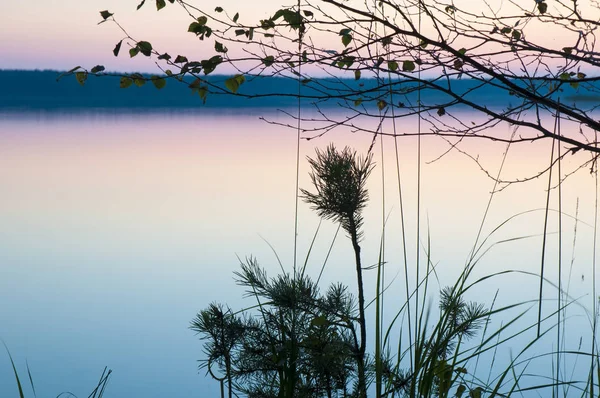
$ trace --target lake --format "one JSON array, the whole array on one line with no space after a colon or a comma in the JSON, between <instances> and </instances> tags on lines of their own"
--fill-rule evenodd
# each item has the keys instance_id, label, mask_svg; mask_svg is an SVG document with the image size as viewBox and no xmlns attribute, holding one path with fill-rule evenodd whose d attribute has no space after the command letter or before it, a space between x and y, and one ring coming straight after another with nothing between
<instances>
[{"instance_id":1,"label":"lake","mask_svg":"<svg viewBox=\"0 0 600 398\"><path fill-rule=\"evenodd\" d=\"M114 370L106 390L106 397L186 397L218 396L218 384L196 368L203 355L202 344L188 327L197 312L216 300L237 309L254 304L232 280L240 260L253 254L273 277L280 269L271 245L288 271L293 267L297 132L259 119L261 115L274 122L290 123L284 115L265 109L225 111L154 112L13 112L0 114L0 337L7 345L24 380L28 363L39 396L55 396L66 390L82 398L90 393L105 366ZM473 160L455 150L433 162L448 149L448 144L437 137L422 138L420 224L421 251L430 243L431 260L436 267L435 288L454 283L474 244L494 183ZM409 264L415 264L417 217L417 140L413 137L398 138L398 159L392 137L375 141L374 156L377 166L369 181L371 200L365 214L365 234L362 243L364 264L377 263L384 218L386 278L392 285L386 293L388 319L403 299L403 263L396 158L400 166ZM490 242L519 237L531 237L496 245L480 261L472 278L508 269L539 273L548 174L527 182L512 184L494 195L483 230L483 238L507 218L525 211L490 238ZM591 306L595 180L588 167L568 177L562 187L562 279L570 294L589 310ZM473 290L471 299L491 304L495 291L499 289L498 304L536 299L538 278L512 274L492 280ZM300 187L311 188L306 157L331 142L366 153L374 137L339 128L318 139L300 140ZM521 178L548 167L550 141L515 145L508 152L502 177ZM322 277L322 286L338 280L356 289L350 242L339 233ZM320 219L305 203L298 203L298 264L303 264ZM461 148L480 159L482 166L496 175L506 145L482 140L465 142ZM316 278L334 238L337 226L328 221L323 222L307 263L307 271ZM575 304L568 314L565 348L576 349L580 339L587 345L592 334L584 311ZM558 258L558 213L550 211L546 276L556 283ZM0 355L0 397L17 397L18 392L7 354ZM562 165L564 175L589 159L589 154L567 155ZM549 315L556 306L556 290L546 284L544 314ZM367 274L367 296L373 298L375 272ZM558 190L553 188L550 208L558 209ZM415 130L414 122L402 122L398 129ZM538 308L534 306L528 321L535 320Z\"/></svg>"}]
</instances>

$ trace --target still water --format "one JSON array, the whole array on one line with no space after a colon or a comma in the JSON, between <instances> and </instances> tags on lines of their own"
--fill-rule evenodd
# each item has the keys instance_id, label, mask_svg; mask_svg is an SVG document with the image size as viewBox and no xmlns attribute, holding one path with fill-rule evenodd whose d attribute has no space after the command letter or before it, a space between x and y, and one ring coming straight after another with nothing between
<instances>
[{"instance_id":1,"label":"still water","mask_svg":"<svg viewBox=\"0 0 600 398\"><path fill-rule=\"evenodd\" d=\"M18 371L26 378L28 364L39 396L55 396L66 390L80 397L88 396L105 366L113 370L105 395L110 398L218 396L218 385L196 369L203 355L201 342L187 327L198 311L214 301L228 303L233 309L251 305L232 278L242 258L253 254L272 276L280 269L271 245L288 271L293 263L297 132L259 119L265 115L272 121L291 122L283 116L267 110L248 113L68 113L14 113L0 114L0 337L10 349ZM433 162L449 148L444 140L424 138L421 143L420 261L428 244L432 262L437 269L435 288L453 283L463 266L475 241L494 183L473 160L455 151ZM362 244L365 264L377 263L384 218L386 275L391 286L386 297L391 307L402 302L404 281L397 165L398 158L404 203L408 264L415 264L417 219L417 139L398 139L398 157L393 139L376 140L374 150L377 166L370 179L371 202L365 213L365 234ZM547 175L510 186L494 195L482 232L483 238L508 217L527 211L491 237L489 242L518 237L531 237L494 246L480 261L473 278L510 268L539 273ZM587 309L591 308L595 179L586 168L569 177L562 186L563 282ZM496 279L473 290L471 298L489 304L499 288L499 304L537 298L537 278L513 275ZM508 152L502 176L508 179L532 175L549 165L550 142L514 146ZM350 146L365 154L374 137L341 129L314 140L300 140L300 187L311 188L306 157L331 142ZM323 274L322 284L340 280L354 288L354 272L349 242L340 233ZM483 167L496 176L506 145L472 140L460 147L480 160ZM320 219L301 201L298 212L298 262L303 264ZM318 275L337 229L331 222L323 222L307 263L308 272ZM557 281L558 213L550 212L546 277ZM0 353L0 397L16 397L18 393L8 355ZM567 348L576 348L580 337L589 342L589 325L582 309L567 320L575 332L567 335ZM585 153L564 158L563 175L587 160ZM546 285L545 314L554 310L556 290ZM367 276L367 293L373 296L374 272ZM558 189L553 189L550 207L558 209Z\"/></svg>"}]
</instances>

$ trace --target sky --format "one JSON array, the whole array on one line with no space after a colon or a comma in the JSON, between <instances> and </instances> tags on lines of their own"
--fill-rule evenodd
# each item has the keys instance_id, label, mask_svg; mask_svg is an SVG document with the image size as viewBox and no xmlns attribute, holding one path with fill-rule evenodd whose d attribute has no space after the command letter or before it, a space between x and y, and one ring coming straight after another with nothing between
<instances>
[{"instance_id":1,"label":"sky","mask_svg":"<svg viewBox=\"0 0 600 398\"><path fill-rule=\"evenodd\" d=\"M167 3L165 8L157 13L154 0L147 0L146 5L136 12L136 7L141 0L106 0L94 1L68 0L32 0L7 2L3 7L3 11L0 15L0 69L44 69L67 70L80 65L89 69L98 64L104 65L108 71L140 72L157 72L154 61L140 55L132 60L127 54L128 46L124 44L122 53L116 59L112 53L115 44L125 37L123 33L114 23L97 24L102 20L99 11L106 10L112 12L119 23L137 40L149 41L159 53L167 52L173 56L180 53L191 59L203 59L197 55L214 55L213 40L201 41L186 31L192 19L180 6ZM240 22L253 23L269 17L285 4L295 4L277 0L241 1L229 0L213 0L209 2L190 1L195 5L205 8L210 13L219 5L231 16L239 12ZM484 9L483 2L474 0L455 0L454 4L459 8L473 12ZM341 49L341 44L335 32L320 44L325 48ZM498 0L491 0L492 5L502 6L505 12L510 5ZM529 37L542 34L538 29L529 29ZM552 35L550 40L556 40L557 35Z\"/></svg>"}]
</instances>

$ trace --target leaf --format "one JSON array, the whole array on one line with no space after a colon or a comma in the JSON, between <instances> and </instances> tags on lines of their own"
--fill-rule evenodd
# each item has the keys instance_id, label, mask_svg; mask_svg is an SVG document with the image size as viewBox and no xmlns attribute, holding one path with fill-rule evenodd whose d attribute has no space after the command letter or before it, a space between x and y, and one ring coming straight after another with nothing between
<instances>
[{"instance_id":1,"label":"leaf","mask_svg":"<svg viewBox=\"0 0 600 398\"><path fill-rule=\"evenodd\" d=\"M580 79L584 79L586 76L586 74L581 72L578 72L577 74L577 78Z\"/></svg>"},{"instance_id":2,"label":"leaf","mask_svg":"<svg viewBox=\"0 0 600 398\"><path fill-rule=\"evenodd\" d=\"M455 69L460 69L462 68L464 64L461 60L458 59L454 61L453 65Z\"/></svg>"},{"instance_id":3,"label":"leaf","mask_svg":"<svg viewBox=\"0 0 600 398\"><path fill-rule=\"evenodd\" d=\"M314 15L312 11L307 10L303 10L304 15L307 17L312 17Z\"/></svg>"},{"instance_id":4,"label":"leaf","mask_svg":"<svg viewBox=\"0 0 600 398\"><path fill-rule=\"evenodd\" d=\"M156 88L160 90L166 86L166 81L165 79L155 75L154 75L150 77L153 84Z\"/></svg>"},{"instance_id":5,"label":"leaf","mask_svg":"<svg viewBox=\"0 0 600 398\"><path fill-rule=\"evenodd\" d=\"M134 84L138 87L142 87L146 82L146 80L142 78L135 78L134 80Z\"/></svg>"},{"instance_id":6,"label":"leaf","mask_svg":"<svg viewBox=\"0 0 600 398\"><path fill-rule=\"evenodd\" d=\"M235 94L238 90L241 85L245 82L245 77L242 75L238 74L226 80L225 83L226 88L230 90L231 92Z\"/></svg>"},{"instance_id":7,"label":"leaf","mask_svg":"<svg viewBox=\"0 0 600 398\"><path fill-rule=\"evenodd\" d=\"M570 74L565 72L559 75L559 78L562 80L569 80L570 78Z\"/></svg>"},{"instance_id":8,"label":"leaf","mask_svg":"<svg viewBox=\"0 0 600 398\"><path fill-rule=\"evenodd\" d=\"M512 30L513 29L509 27L505 27L501 29L501 33L503 34L507 34L511 32Z\"/></svg>"},{"instance_id":9,"label":"leaf","mask_svg":"<svg viewBox=\"0 0 600 398\"><path fill-rule=\"evenodd\" d=\"M311 326L321 327L329 324L329 321L323 316L318 316L314 318L313 318L311 322Z\"/></svg>"},{"instance_id":10,"label":"leaf","mask_svg":"<svg viewBox=\"0 0 600 398\"><path fill-rule=\"evenodd\" d=\"M226 53L228 50L227 48L223 46L223 44L215 40L215 45L214 47L216 52L222 53Z\"/></svg>"},{"instance_id":11,"label":"leaf","mask_svg":"<svg viewBox=\"0 0 600 398\"><path fill-rule=\"evenodd\" d=\"M199 96L203 101L203 103L206 103L206 100L208 92L208 87L206 86L201 86L203 87L199 87L197 90Z\"/></svg>"},{"instance_id":12,"label":"leaf","mask_svg":"<svg viewBox=\"0 0 600 398\"><path fill-rule=\"evenodd\" d=\"M158 11L165 7L166 5L165 0L156 0L156 6Z\"/></svg>"},{"instance_id":13,"label":"leaf","mask_svg":"<svg viewBox=\"0 0 600 398\"><path fill-rule=\"evenodd\" d=\"M267 67L270 67L274 62L274 56L270 55L262 59L262 63Z\"/></svg>"},{"instance_id":14,"label":"leaf","mask_svg":"<svg viewBox=\"0 0 600 398\"><path fill-rule=\"evenodd\" d=\"M387 102L384 100L380 100L377 102L377 106L380 111L384 109L387 105Z\"/></svg>"},{"instance_id":15,"label":"leaf","mask_svg":"<svg viewBox=\"0 0 600 398\"><path fill-rule=\"evenodd\" d=\"M250 28L248 32L248 35L247 36L249 40L253 40L254 28Z\"/></svg>"},{"instance_id":16,"label":"leaf","mask_svg":"<svg viewBox=\"0 0 600 398\"><path fill-rule=\"evenodd\" d=\"M421 48L425 49L428 45L428 43L426 41L422 40L421 39L420 46Z\"/></svg>"},{"instance_id":17,"label":"leaf","mask_svg":"<svg viewBox=\"0 0 600 398\"><path fill-rule=\"evenodd\" d=\"M133 81L131 78L124 76L120 78L120 88L126 88L130 87L133 83Z\"/></svg>"},{"instance_id":18,"label":"leaf","mask_svg":"<svg viewBox=\"0 0 600 398\"><path fill-rule=\"evenodd\" d=\"M565 53L569 55L571 55L573 50L573 48L571 47L564 47L563 46L562 51Z\"/></svg>"},{"instance_id":19,"label":"leaf","mask_svg":"<svg viewBox=\"0 0 600 398\"><path fill-rule=\"evenodd\" d=\"M139 52L139 48L138 47L134 47L129 50L129 54L131 58L135 57Z\"/></svg>"},{"instance_id":20,"label":"leaf","mask_svg":"<svg viewBox=\"0 0 600 398\"><path fill-rule=\"evenodd\" d=\"M545 1L541 1L537 3L537 7L540 13L543 14L547 12L547 7L548 9L547 3L543 2Z\"/></svg>"},{"instance_id":21,"label":"leaf","mask_svg":"<svg viewBox=\"0 0 600 398\"><path fill-rule=\"evenodd\" d=\"M113 53L115 57L118 56L123 40L119 41L121 42L118 42L113 50Z\"/></svg>"},{"instance_id":22,"label":"leaf","mask_svg":"<svg viewBox=\"0 0 600 398\"><path fill-rule=\"evenodd\" d=\"M197 23L202 26L202 25L206 25L207 21L208 23L208 18L205 16L201 16L197 18Z\"/></svg>"},{"instance_id":23,"label":"leaf","mask_svg":"<svg viewBox=\"0 0 600 398\"><path fill-rule=\"evenodd\" d=\"M151 56L152 48L152 44L146 41L141 41L137 43L137 46L142 54L146 56Z\"/></svg>"},{"instance_id":24,"label":"leaf","mask_svg":"<svg viewBox=\"0 0 600 398\"><path fill-rule=\"evenodd\" d=\"M138 5L136 9L137 10L138 10L144 5L146 0L142 0Z\"/></svg>"},{"instance_id":25,"label":"leaf","mask_svg":"<svg viewBox=\"0 0 600 398\"><path fill-rule=\"evenodd\" d=\"M188 60L185 56L179 55L178 55L174 61L174 63L183 63L188 62Z\"/></svg>"},{"instance_id":26,"label":"leaf","mask_svg":"<svg viewBox=\"0 0 600 398\"><path fill-rule=\"evenodd\" d=\"M573 81L575 82L570 82L570 86L575 89L577 89L579 86L579 82Z\"/></svg>"},{"instance_id":27,"label":"leaf","mask_svg":"<svg viewBox=\"0 0 600 398\"><path fill-rule=\"evenodd\" d=\"M397 62L395 61L389 61L388 64L388 69L391 71L395 71L397 70L399 66Z\"/></svg>"},{"instance_id":28,"label":"leaf","mask_svg":"<svg viewBox=\"0 0 600 398\"><path fill-rule=\"evenodd\" d=\"M164 54L158 56L158 59L161 60L170 60L171 58L171 57L168 53L164 53Z\"/></svg>"},{"instance_id":29,"label":"leaf","mask_svg":"<svg viewBox=\"0 0 600 398\"><path fill-rule=\"evenodd\" d=\"M216 7L215 9L215 13L216 12L220 13L223 12L223 8L221 7Z\"/></svg>"},{"instance_id":30,"label":"leaf","mask_svg":"<svg viewBox=\"0 0 600 398\"><path fill-rule=\"evenodd\" d=\"M360 106L363 101L362 98L359 98L355 100L354 103L355 106Z\"/></svg>"},{"instance_id":31,"label":"leaf","mask_svg":"<svg viewBox=\"0 0 600 398\"><path fill-rule=\"evenodd\" d=\"M236 23L237 23L237 22L239 18L239 13L236 13L233 18L233 22Z\"/></svg>"},{"instance_id":32,"label":"leaf","mask_svg":"<svg viewBox=\"0 0 600 398\"><path fill-rule=\"evenodd\" d=\"M101 72L105 70L105 67L101 65L97 65L91 69L91 73L97 73Z\"/></svg>"},{"instance_id":33,"label":"leaf","mask_svg":"<svg viewBox=\"0 0 600 398\"><path fill-rule=\"evenodd\" d=\"M520 31L516 30L513 30L512 33L512 38L515 40L520 40L521 36L522 35Z\"/></svg>"},{"instance_id":34,"label":"leaf","mask_svg":"<svg viewBox=\"0 0 600 398\"><path fill-rule=\"evenodd\" d=\"M308 62L307 52L305 49L302 53L302 61L304 62Z\"/></svg>"},{"instance_id":35,"label":"leaf","mask_svg":"<svg viewBox=\"0 0 600 398\"><path fill-rule=\"evenodd\" d=\"M466 48L462 48L457 51L462 55L465 55L466 51L467 51Z\"/></svg>"},{"instance_id":36,"label":"leaf","mask_svg":"<svg viewBox=\"0 0 600 398\"><path fill-rule=\"evenodd\" d=\"M482 389L481 387L477 387L476 389L470 390L469 395L470 398L481 398L482 396Z\"/></svg>"},{"instance_id":37,"label":"leaf","mask_svg":"<svg viewBox=\"0 0 600 398\"><path fill-rule=\"evenodd\" d=\"M76 72L75 75L77 82L83 87L87 78L87 72Z\"/></svg>"},{"instance_id":38,"label":"leaf","mask_svg":"<svg viewBox=\"0 0 600 398\"><path fill-rule=\"evenodd\" d=\"M361 71L359 70L355 70L354 72L354 76L355 80L359 80L361 77Z\"/></svg>"},{"instance_id":39,"label":"leaf","mask_svg":"<svg viewBox=\"0 0 600 398\"><path fill-rule=\"evenodd\" d=\"M240 36L246 34L246 31L243 29L236 29L235 31L235 35L238 36Z\"/></svg>"},{"instance_id":40,"label":"leaf","mask_svg":"<svg viewBox=\"0 0 600 398\"><path fill-rule=\"evenodd\" d=\"M313 80L309 78L305 79L304 78L301 82L301 85L302 83L304 85L309 83Z\"/></svg>"},{"instance_id":41,"label":"leaf","mask_svg":"<svg viewBox=\"0 0 600 398\"><path fill-rule=\"evenodd\" d=\"M457 388L456 393L456 398L461 398L463 393L466 391L466 386L464 384L460 384Z\"/></svg>"},{"instance_id":42,"label":"leaf","mask_svg":"<svg viewBox=\"0 0 600 398\"><path fill-rule=\"evenodd\" d=\"M342 36L342 42L345 47L347 47L350 43L352 40L352 36L348 34L346 34Z\"/></svg>"},{"instance_id":43,"label":"leaf","mask_svg":"<svg viewBox=\"0 0 600 398\"><path fill-rule=\"evenodd\" d=\"M437 112L438 116L442 116L446 114L445 108L443 107L439 107L441 108L438 108Z\"/></svg>"},{"instance_id":44,"label":"leaf","mask_svg":"<svg viewBox=\"0 0 600 398\"><path fill-rule=\"evenodd\" d=\"M100 14L103 19L104 20L105 20L115 14L108 12L110 11L105 10L103 11L101 11Z\"/></svg>"},{"instance_id":45,"label":"leaf","mask_svg":"<svg viewBox=\"0 0 600 398\"><path fill-rule=\"evenodd\" d=\"M415 70L415 64L413 61L407 60L405 61L404 61L402 66L402 70L406 72L411 72Z\"/></svg>"}]
</instances>

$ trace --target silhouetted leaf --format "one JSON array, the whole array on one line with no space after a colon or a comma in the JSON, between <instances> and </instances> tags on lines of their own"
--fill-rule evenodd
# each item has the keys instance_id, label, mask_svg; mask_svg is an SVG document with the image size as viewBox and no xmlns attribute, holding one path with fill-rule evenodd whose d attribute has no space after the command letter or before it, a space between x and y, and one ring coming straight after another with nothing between
<instances>
[{"instance_id":1,"label":"silhouetted leaf","mask_svg":"<svg viewBox=\"0 0 600 398\"><path fill-rule=\"evenodd\" d=\"M134 84L138 87L142 87L146 82L146 80L142 78L136 78L132 80L134 80Z\"/></svg>"},{"instance_id":2,"label":"silhouetted leaf","mask_svg":"<svg viewBox=\"0 0 600 398\"><path fill-rule=\"evenodd\" d=\"M139 48L138 47L134 47L129 50L129 54L131 58L135 57L139 52Z\"/></svg>"},{"instance_id":3,"label":"silhouetted leaf","mask_svg":"<svg viewBox=\"0 0 600 398\"><path fill-rule=\"evenodd\" d=\"M521 36L522 35L520 31L516 30L513 30L512 33L512 38L515 40L520 40Z\"/></svg>"},{"instance_id":4,"label":"silhouetted leaf","mask_svg":"<svg viewBox=\"0 0 600 398\"><path fill-rule=\"evenodd\" d=\"M304 15L307 17L312 17L314 15L313 12L312 12L308 10L303 10Z\"/></svg>"},{"instance_id":5,"label":"silhouetted leaf","mask_svg":"<svg viewBox=\"0 0 600 398\"><path fill-rule=\"evenodd\" d=\"M411 72L415 70L415 64L413 61L407 60L405 61L404 61L402 66L402 70L406 72Z\"/></svg>"},{"instance_id":6,"label":"silhouetted leaf","mask_svg":"<svg viewBox=\"0 0 600 398\"><path fill-rule=\"evenodd\" d=\"M84 85L87 78L87 72L76 72L75 75L77 82L82 86Z\"/></svg>"},{"instance_id":7,"label":"silhouetted leaf","mask_svg":"<svg viewBox=\"0 0 600 398\"><path fill-rule=\"evenodd\" d=\"M133 81L131 78L124 76L120 78L120 88L126 88L130 87L133 83Z\"/></svg>"},{"instance_id":8,"label":"silhouetted leaf","mask_svg":"<svg viewBox=\"0 0 600 398\"><path fill-rule=\"evenodd\" d=\"M235 94L238 90L241 85L245 82L245 77L242 75L238 74L226 80L225 83L226 88L230 90L231 92Z\"/></svg>"},{"instance_id":9,"label":"silhouetted leaf","mask_svg":"<svg viewBox=\"0 0 600 398\"><path fill-rule=\"evenodd\" d=\"M155 75L153 75L152 77L151 75L151 80L154 85L157 89L161 89L165 87L166 85L166 81L165 79Z\"/></svg>"},{"instance_id":10,"label":"silhouetted leaf","mask_svg":"<svg viewBox=\"0 0 600 398\"><path fill-rule=\"evenodd\" d=\"M215 13L216 12L220 13L223 12L223 8L221 7L216 7L215 9Z\"/></svg>"},{"instance_id":11,"label":"silhouetted leaf","mask_svg":"<svg viewBox=\"0 0 600 398\"><path fill-rule=\"evenodd\" d=\"M156 4L157 10L160 10L166 6L165 0L156 0Z\"/></svg>"},{"instance_id":12,"label":"silhouetted leaf","mask_svg":"<svg viewBox=\"0 0 600 398\"><path fill-rule=\"evenodd\" d=\"M141 41L137 43L137 46L142 54L146 56L150 56L152 51L152 46L149 42L145 41Z\"/></svg>"},{"instance_id":13,"label":"silhouetted leaf","mask_svg":"<svg viewBox=\"0 0 600 398\"><path fill-rule=\"evenodd\" d=\"M223 46L223 44L217 41L215 41L215 45L214 47L216 52L222 53L226 53L228 50L227 48Z\"/></svg>"},{"instance_id":14,"label":"silhouetted leaf","mask_svg":"<svg viewBox=\"0 0 600 398\"><path fill-rule=\"evenodd\" d=\"M274 62L274 56L270 55L262 59L262 63L267 67L270 67Z\"/></svg>"},{"instance_id":15,"label":"silhouetted leaf","mask_svg":"<svg viewBox=\"0 0 600 398\"><path fill-rule=\"evenodd\" d=\"M359 80L361 77L361 71L359 70L355 70L354 72L354 76L355 80Z\"/></svg>"},{"instance_id":16,"label":"silhouetted leaf","mask_svg":"<svg viewBox=\"0 0 600 398\"><path fill-rule=\"evenodd\" d=\"M380 111L384 109L387 105L387 102L384 100L380 100L377 102L377 106Z\"/></svg>"},{"instance_id":17,"label":"silhouetted leaf","mask_svg":"<svg viewBox=\"0 0 600 398\"><path fill-rule=\"evenodd\" d=\"M444 107L440 107L439 109L438 107L437 114L440 116L442 116L446 114L445 108Z\"/></svg>"},{"instance_id":18,"label":"silhouetted leaf","mask_svg":"<svg viewBox=\"0 0 600 398\"><path fill-rule=\"evenodd\" d=\"M547 3L543 1L541 1L537 3L537 7L540 13L543 14L547 12L547 7L548 9Z\"/></svg>"},{"instance_id":19,"label":"silhouetted leaf","mask_svg":"<svg viewBox=\"0 0 600 398\"><path fill-rule=\"evenodd\" d=\"M462 48L457 51L462 55L465 55L466 51L467 51L466 48Z\"/></svg>"},{"instance_id":20,"label":"silhouetted leaf","mask_svg":"<svg viewBox=\"0 0 600 398\"><path fill-rule=\"evenodd\" d=\"M463 66L464 65L462 61L458 59L454 61L453 65L455 69L461 69Z\"/></svg>"},{"instance_id":21,"label":"silhouetted leaf","mask_svg":"<svg viewBox=\"0 0 600 398\"><path fill-rule=\"evenodd\" d=\"M185 56L179 55L178 55L174 61L174 63L181 63L188 62L188 60Z\"/></svg>"},{"instance_id":22,"label":"silhouetted leaf","mask_svg":"<svg viewBox=\"0 0 600 398\"><path fill-rule=\"evenodd\" d=\"M395 61L389 61L388 64L388 69L392 71L396 71L397 70L399 66L397 62Z\"/></svg>"},{"instance_id":23,"label":"silhouetted leaf","mask_svg":"<svg viewBox=\"0 0 600 398\"><path fill-rule=\"evenodd\" d=\"M348 34L344 34L346 35L342 35L342 42L345 47L346 47L350 44L352 40L352 36Z\"/></svg>"},{"instance_id":24,"label":"silhouetted leaf","mask_svg":"<svg viewBox=\"0 0 600 398\"><path fill-rule=\"evenodd\" d=\"M201 17L197 18L197 21L199 25L204 25L208 22L208 18L205 16L199 16Z\"/></svg>"},{"instance_id":25,"label":"silhouetted leaf","mask_svg":"<svg viewBox=\"0 0 600 398\"><path fill-rule=\"evenodd\" d=\"M457 388L456 393L456 398L461 398L463 394L466 390L466 386L464 384L460 384Z\"/></svg>"},{"instance_id":26,"label":"silhouetted leaf","mask_svg":"<svg viewBox=\"0 0 600 398\"><path fill-rule=\"evenodd\" d=\"M146 0L142 0L138 5L136 9L137 10L138 10L144 5Z\"/></svg>"},{"instance_id":27,"label":"silhouetted leaf","mask_svg":"<svg viewBox=\"0 0 600 398\"><path fill-rule=\"evenodd\" d=\"M356 99L354 102L354 105L357 106L361 105L362 101L363 102L362 98L358 98L360 99Z\"/></svg>"},{"instance_id":28,"label":"silhouetted leaf","mask_svg":"<svg viewBox=\"0 0 600 398\"><path fill-rule=\"evenodd\" d=\"M115 57L118 56L122 43L123 39L116 44L116 45L113 51L113 53Z\"/></svg>"},{"instance_id":29,"label":"silhouetted leaf","mask_svg":"<svg viewBox=\"0 0 600 398\"><path fill-rule=\"evenodd\" d=\"M236 23L238 21L239 17L239 13L236 13L233 18L233 22Z\"/></svg>"},{"instance_id":30,"label":"silhouetted leaf","mask_svg":"<svg viewBox=\"0 0 600 398\"><path fill-rule=\"evenodd\" d=\"M329 324L329 322L326 317L322 316L317 316L312 319L311 324L313 326L320 327L325 326Z\"/></svg>"},{"instance_id":31,"label":"silhouetted leaf","mask_svg":"<svg viewBox=\"0 0 600 398\"><path fill-rule=\"evenodd\" d=\"M238 36L240 36L246 34L246 30L242 29L236 29L235 31L235 35Z\"/></svg>"},{"instance_id":32,"label":"silhouetted leaf","mask_svg":"<svg viewBox=\"0 0 600 398\"><path fill-rule=\"evenodd\" d=\"M105 20L111 16L115 14L108 12L110 11L105 10L103 11L101 11L100 14L103 19L104 20Z\"/></svg>"},{"instance_id":33,"label":"silhouetted leaf","mask_svg":"<svg viewBox=\"0 0 600 398\"><path fill-rule=\"evenodd\" d=\"M158 56L158 59L161 60L170 60L171 58L171 57L168 53L164 53L164 54Z\"/></svg>"},{"instance_id":34,"label":"silhouetted leaf","mask_svg":"<svg viewBox=\"0 0 600 398\"><path fill-rule=\"evenodd\" d=\"M586 76L586 74L581 72L578 72L577 74L577 78L580 79L584 79Z\"/></svg>"},{"instance_id":35,"label":"silhouetted leaf","mask_svg":"<svg viewBox=\"0 0 600 398\"><path fill-rule=\"evenodd\" d=\"M564 47L563 46L562 51L565 53L569 55L571 55L573 50L573 48L571 47Z\"/></svg>"},{"instance_id":36,"label":"silhouetted leaf","mask_svg":"<svg viewBox=\"0 0 600 398\"><path fill-rule=\"evenodd\" d=\"M91 73L97 73L101 72L105 70L105 67L101 65L97 65L91 69Z\"/></svg>"}]
</instances>

